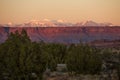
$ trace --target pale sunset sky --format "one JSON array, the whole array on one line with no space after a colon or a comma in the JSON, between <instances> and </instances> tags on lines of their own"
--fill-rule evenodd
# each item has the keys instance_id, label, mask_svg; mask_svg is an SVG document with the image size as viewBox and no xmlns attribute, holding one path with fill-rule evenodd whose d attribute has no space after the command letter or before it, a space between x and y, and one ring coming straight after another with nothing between
<instances>
[{"instance_id":1,"label":"pale sunset sky","mask_svg":"<svg viewBox=\"0 0 120 80\"><path fill-rule=\"evenodd\" d=\"M61 19L70 22L79 22L88 20L92 20L98 22L108 22L112 23L116 25L120 25L120 0L0 0L0 24L3 24L11 22L14 23L23 23L30 20L40 20L45 19L56 20Z\"/></svg>"}]
</instances>

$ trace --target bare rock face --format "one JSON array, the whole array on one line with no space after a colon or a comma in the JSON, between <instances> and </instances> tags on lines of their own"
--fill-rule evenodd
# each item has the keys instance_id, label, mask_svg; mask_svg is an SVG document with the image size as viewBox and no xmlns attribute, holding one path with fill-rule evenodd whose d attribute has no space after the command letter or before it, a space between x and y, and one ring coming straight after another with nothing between
<instances>
[{"instance_id":1,"label":"bare rock face","mask_svg":"<svg viewBox=\"0 0 120 80\"><path fill-rule=\"evenodd\" d=\"M90 27L0 27L0 43L4 42L7 38L7 35L11 33L12 32L14 33L17 29L19 33L20 31L21 33L22 29L25 29L27 32L29 36L32 41L38 41L36 42L43 40L41 41L49 42L53 42L68 43L79 43L80 41L87 42L93 41L96 40L101 40L105 39L110 40L117 40L115 39L119 40L120 38L120 27L92 27L88 26Z\"/></svg>"}]
</instances>

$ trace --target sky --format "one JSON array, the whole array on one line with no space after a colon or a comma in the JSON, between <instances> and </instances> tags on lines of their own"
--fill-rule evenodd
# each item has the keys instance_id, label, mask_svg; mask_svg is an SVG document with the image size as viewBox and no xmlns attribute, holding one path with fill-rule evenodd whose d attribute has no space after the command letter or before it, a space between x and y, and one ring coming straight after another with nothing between
<instances>
[{"instance_id":1,"label":"sky","mask_svg":"<svg viewBox=\"0 0 120 80\"><path fill-rule=\"evenodd\" d=\"M11 22L14 23L23 23L30 20L39 20L46 19L55 20L59 20L61 19L70 22L79 22L88 20L92 20L98 22L110 22L116 25L120 25L120 0L0 0L0 24L3 24Z\"/></svg>"}]
</instances>

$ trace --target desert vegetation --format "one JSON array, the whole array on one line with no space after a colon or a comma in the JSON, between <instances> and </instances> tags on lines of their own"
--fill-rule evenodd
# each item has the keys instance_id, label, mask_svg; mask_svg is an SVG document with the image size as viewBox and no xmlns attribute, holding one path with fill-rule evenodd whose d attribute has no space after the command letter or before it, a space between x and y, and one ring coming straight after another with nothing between
<instances>
[{"instance_id":1,"label":"desert vegetation","mask_svg":"<svg viewBox=\"0 0 120 80\"><path fill-rule=\"evenodd\" d=\"M66 64L67 66L67 71L72 74L72 73L77 74L100 74L101 70L102 62L104 58L111 58L113 53L109 52L107 49L103 51L101 50L103 49L98 49L94 47L91 47L86 44L84 44L80 43L76 45L76 44L67 45L58 43L44 43L43 41L37 42L32 42L28 36L26 31L24 30L22 30L20 34L17 30L15 33L13 33L9 34L8 38L4 43L0 44L0 79L2 80L6 79L7 80L42 80L43 73L48 67L51 71L55 71L56 69L57 64L61 64L59 63ZM120 65L118 65L118 70L120 76ZM118 54L119 56L119 60L120 58L120 54ZM102 55L101 53L102 52Z\"/></svg>"}]
</instances>

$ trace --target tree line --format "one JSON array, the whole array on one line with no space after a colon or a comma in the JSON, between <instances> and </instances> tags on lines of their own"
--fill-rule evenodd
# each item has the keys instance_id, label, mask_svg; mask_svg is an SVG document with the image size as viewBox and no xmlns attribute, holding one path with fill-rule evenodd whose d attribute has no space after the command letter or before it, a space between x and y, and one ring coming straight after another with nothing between
<instances>
[{"instance_id":1,"label":"tree line","mask_svg":"<svg viewBox=\"0 0 120 80\"><path fill-rule=\"evenodd\" d=\"M77 45L73 44L69 45L70 46L66 45L57 43L44 43L43 41L39 42L32 42L27 34L28 33L24 30L22 30L20 34L17 30L15 33L10 33L8 36L8 38L4 43L0 44L0 79L6 78L8 80L34 80L33 74L34 72L37 76L37 79L40 80L42 79L43 72L44 72L46 68L48 68L52 70L50 71L55 71L56 69L57 64L63 63L61 64L67 64L67 66L68 72L72 73L73 72L77 74L99 74L101 70L102 61L101 59L101 55L99 54L97 54L101 51L97 49L81 43Z\"/></svg>"}]
</instances>

